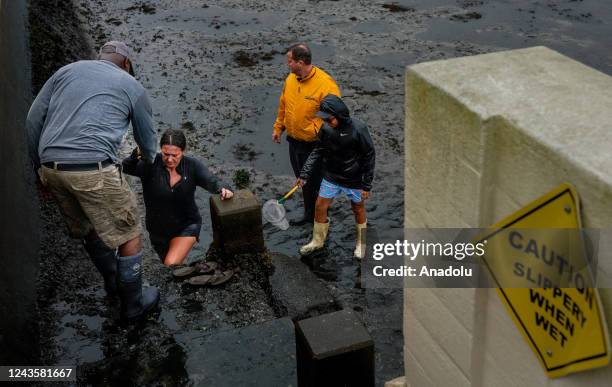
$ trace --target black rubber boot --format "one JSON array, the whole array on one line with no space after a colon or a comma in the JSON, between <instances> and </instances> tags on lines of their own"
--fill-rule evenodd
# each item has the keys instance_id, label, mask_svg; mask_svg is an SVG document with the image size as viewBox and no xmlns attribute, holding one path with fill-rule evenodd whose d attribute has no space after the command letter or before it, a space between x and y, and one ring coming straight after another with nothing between
<instances>
[{"instance_id":1,"label":"black rubber boot","mask_svg":"<svg viewBox=\"0 0 612 387\"><path fill-rule=\"evenodd\" d=\"M290 225L295 226L311 225L314 221L315 205L318 194L318 190L314 191L311 189L306 189L306 184L303 188L304 213L302 218L294 219L289 221Z\"/></svg>"},{"instance_id":2,"label":"black rubber boot","mask_svg":"<svg viewBox=\"0 0 612 387\"><path fill-rule=\"evenodd\" d=\"M157 287L142 287L142 251L135 256L118 257L118 279L117 283L119 295L121 302L121 314L122 318L129 323L137 322L158 305L160 295Z\"/></svg>"},{"instance_id":3,"label":"black rubber boot","mask_svg":"<svg viewBox=\"0 0 612 387\"><path fill-rule=\"evenodd\" d=\"M305 213L302 218L297 219L293 220L290 220L289 223L292 226L302 226L308 224L312 224L314 220L314 215L312 214Z\"/></svg>"},{"instance_id":4,"label":"black rubber boot","mask_svg":"<svg viewBox=\"0 0 612 387\"><path fill-rule=\"evenodd\" d=\"M109 297L113 297L117 296L116 271L117 273L117 255L116 251L107 246L104 242L99 239L89 241L84 239L83 244L85 249L96 267L101 274L104 280L105 288L106 292Z\"/></svg>"}]
</instances>

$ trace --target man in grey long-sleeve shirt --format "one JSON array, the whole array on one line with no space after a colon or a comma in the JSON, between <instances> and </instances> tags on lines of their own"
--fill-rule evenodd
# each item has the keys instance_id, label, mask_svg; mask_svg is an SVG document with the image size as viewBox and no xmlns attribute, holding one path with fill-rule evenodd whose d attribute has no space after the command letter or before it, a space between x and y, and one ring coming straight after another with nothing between
<instances>
[{"instance_id":1,"label":"man in grey long-sleeve shirt","mask_svg":"<svg viewBox=\"0 0 612 387\"><path fill-rule=\"evenodd\" d=\"M130 321L138 319L157 304L159 293L155 288L142 288L141 265L142 255L140 222L135 197L120 170L118 150L131 121L135 139L145 159L152 161L156 154L156 142L150 103L144 87L133 77L131 50L122 42L110 41L101 48L98 60L79 61L62 67L45 84L31 106L26 123L28 143L30 157L43 185L47 186L56 198L72 236L83 239L85 248L104 278L108 295L118 294L121 300L123 317Z\"/></svg>"}]
</instances>

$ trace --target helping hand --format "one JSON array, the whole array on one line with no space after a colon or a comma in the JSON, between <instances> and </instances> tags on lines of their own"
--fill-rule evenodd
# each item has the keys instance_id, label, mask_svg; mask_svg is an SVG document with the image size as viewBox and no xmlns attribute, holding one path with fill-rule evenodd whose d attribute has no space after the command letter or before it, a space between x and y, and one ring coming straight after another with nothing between
<instances>
[{"instance_id":1,"label":"helping hand","mask_svg":"<svg viewBox=\"0 0 612 387\"><path fill-rule=\"evenodd\" d=\"M362 200L367 200L370 196L370 192L368 191L366 191L362 190L361 192L361 196Z\"/></svg>"},{"instance_id":2,"label":"helping hand","mask_svg":"<svg viewBox=\"0 0 612 387\"><path fill-rule=\"evenodd\" d=\"M221 198L221 200L231 199L232 198L234 194L232 191L225 188L222 188L220 196Z\"/></svg>"},{"instance_id":3,"label":"helping hand","mask_svg":"<svg viewBox=\"0 0 612 387\"><path fill-rule=\"evenodd\" d=\"M142 154L139 147L138 146L133 150L131 155L132 159L141 160L142 158Z\"/></svg>"},{"instance_id":4,"label":"helping hand","mask_svg":"<svg viewBox=\"0 0 612 387\"><path fill-rule=\"evenodd\" d=\"M281 142L281 134L279 133L273 132L272 137L272 142L280 144Z\"/></svg>"}]
</instances>

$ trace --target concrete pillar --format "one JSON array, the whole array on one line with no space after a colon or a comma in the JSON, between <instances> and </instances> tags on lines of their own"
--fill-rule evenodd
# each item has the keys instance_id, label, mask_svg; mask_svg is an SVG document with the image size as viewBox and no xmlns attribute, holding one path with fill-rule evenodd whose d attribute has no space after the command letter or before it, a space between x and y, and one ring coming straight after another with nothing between
<instances>
[{"instance_id":1,"label":"concrete pillar","mask_svg":"<svg viewBox=\"0 0 612 387\"><path fill-rule=\"evenodd\" d=\"M340 386L361 386L366 387L375 385L375 379L374 342L360 320L349 310L343 310L325 314L296 322L296 346L298 383L299 387Z\"/></svg>"},{"instance_id":2,"label":"concrete pillar","mask_svg":"<svg viewBox=\"0 0 612 387\"><path fill-rule=\"evenodd\" d=\"M263 236L261 205L253 193L248 190L238 190L232 199L228 200L221 200L218 194L210 196L210 209L213 232L213 245L222 251L226 254L256 253L263 252L265 248Z\"/></svg>"},{"instance_id":3,"label":"concrete pillar","mask_svg":"<svg viewBox=\"0 0 612 387\"><path fill-rule=\"evenodd\" d=\"M583 226L607 228L612 224L612 133L609 126L612 121L612 78L544 47L524 49L420 64L409 67L406 74L405 195L405 227L487 227L564 182L575 185L583 204ZM612 378L612 369L608 367L556 379L549 379L503 307L494 289L405 289L404 322L406 383L413 387L446 385L463 386L514 386L518 385L567 386L606 386ZM612 300L608 291L600 291L607 319L611 320ZM611 264L599 261L599 266Z\"/></svg>"}]
</instances>

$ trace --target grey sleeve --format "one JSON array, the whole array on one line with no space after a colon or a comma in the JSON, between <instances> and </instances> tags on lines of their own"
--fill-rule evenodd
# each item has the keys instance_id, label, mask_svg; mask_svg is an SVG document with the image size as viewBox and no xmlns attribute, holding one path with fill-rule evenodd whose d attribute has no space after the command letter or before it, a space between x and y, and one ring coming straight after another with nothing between
<instances>
[{"instance_id":1,"label":"grey sleeve","mask_svg":"<svg viewBox=\"0 0 612 387\"><path fill-rule=\"evenodd\" d=\"M136 142L140 148L143 158L152 163L154 161L157 151L157 143L155 130L153 126L152 109L149 99L145 91L143 92L134 105L131 119L133 128L134 137Z\"/></svg>"},{"instance_id":2,"label":"grey sleeve","mask_svg":"<svg viewBox=\"0 0 612 387\"><path fill-rule=\"evenodd\" d=\"M129 156L122 161L122 165L123 171L127 174L132 176L136 176L141 178L145 175L145 171L150 164L138 158L136 153L137 149L134 149L130 156Z\"/></svg>"},{"instance_id":3,"label":"grey sleeve","mask_svg":"<svg viewBox=\"0 0 612 387\"><path fill-rule=\"evenodd\" d=\"M232 187L222 181L210 172L206 166L201 162L199 160L195 160L194 167L195 165L195 172L196 184L201 187L205 189L211 193L220 193L222 188L225 188L232 191Z\"/></svg>"},{"instance_id":4,"label":"grey sleeve","mask_svg":"<svg viewBox=\"0 0 612 387\"><path fill-rule=\"evenodd\" d=\"M40 160L38 151L39 143L47 113L51 97L53 91L54 77L51 77L44 85L33 102L28 113L26 121L26 136L29 156L33 166L37 170L40 166Z\"/></svg>"}]
</instances>

